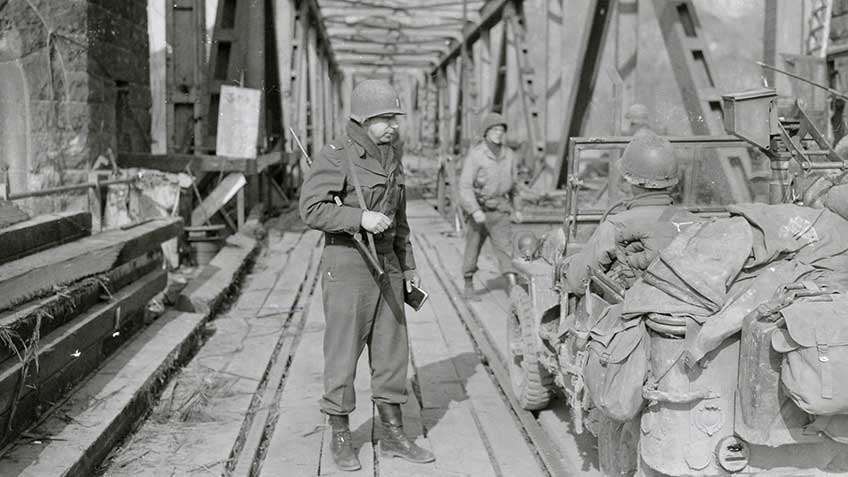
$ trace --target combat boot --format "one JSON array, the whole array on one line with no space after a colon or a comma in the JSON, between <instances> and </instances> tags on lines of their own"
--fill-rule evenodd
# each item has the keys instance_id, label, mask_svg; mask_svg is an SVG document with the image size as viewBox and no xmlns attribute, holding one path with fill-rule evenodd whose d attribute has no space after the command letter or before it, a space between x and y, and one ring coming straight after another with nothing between
<instances>
[{"instance_id":1,"label":"combat boot","mask_svg":"<svg viewBox=\"0 0 848 477\"><path fill-rule=\"evenodd\" d=\"M378 411L384 431L384 435L380 442L381 454L387 457L399 457L414 463L425 463L432 462L436 459L431 452L418 446L406 436L403 427L402 414L401 409L399 404L377 403Z\"/></svg>"},{"instance_id":2,"label":"combat boot","mask_svg":"<svg viewBox=\"0 0 848 477\"><path fill-rule=\"evenodd\" d=\"M332 439L330 447L332 456L336 465L340 470L349 471L354 471L359 470L361 466L357 456L353 449L351 441L351 433L349 429L349 420L347 415L329 415L329 422L332 432Z\"/></svg>"},{"instance_id":3,"label":"combat boot","mask_svg":"<svg viewBox=\"0 0 848 477\"><path fill-rule=\"evenodd\" d=\"M475 294L473 282L473 277L469 276L464 278L464 288L462 296L465 300L476 301L480 299Z\"/></svg>"}]
</instances>

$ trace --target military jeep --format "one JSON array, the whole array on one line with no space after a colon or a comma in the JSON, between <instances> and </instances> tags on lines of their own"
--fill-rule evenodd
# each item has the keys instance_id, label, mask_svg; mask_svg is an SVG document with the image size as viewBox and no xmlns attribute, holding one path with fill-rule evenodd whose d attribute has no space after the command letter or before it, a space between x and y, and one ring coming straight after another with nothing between
<instances>
[{"instance_id":1,"label":"military jeep","mask_svg":"<svg viewBox=\"0 0 848 477\"><path fill-rule=\"evenodd\" d=\"M570 256L582 249L606 214L611 213L628 197L628 187L618 171L617 163L630 137L584 137L571 139L566 164L565 208L562 212L562 228L529 241L524 233L516 239L514 263L523 278L510 293L511 310L507 318L508 364L513 392L522 406L529 410L544 409L556 392L561 394L568 404L575 433L587 429L598 438L599 462L603 473L631 475L678 474L717 475L742 471L773 472L793 476L799 471L818 471L823 462L848 466L847 447L820 436L803 444L778 446L756 445L741 439L734 430L734 419L716 418L707 405L691 410L682 422L666 423L663 433L679 434L680 452L655 452L648 464L638 450L640 436L650 431L638 417L628 422L615 422L598 412L587 393L583 381L588 330L581 328L581 320L597 311L616 290L607 287L603 276L593 277L591 285L595 290L579 300L564 289L563 270ZM829 170L846 170L846 166L802 112L798 121L777 120L774 93L767 90L725 96L725 126L732 136L669 137L681 166L681 179L674 193L677 204L702 217L728 217L726 206L737 202L796 203L804 191L796 191L793 176ZM740 347L736 344L723 347L715 359L720 363L713 379L731 379L735 388ZM686 440L696 424L711 437L709 449L690 450ZM668 354L672 341L652 340L650 345L659 347L657 355ZM727 407L739 406L732 401Z\"/></svg>"}]
</instances>

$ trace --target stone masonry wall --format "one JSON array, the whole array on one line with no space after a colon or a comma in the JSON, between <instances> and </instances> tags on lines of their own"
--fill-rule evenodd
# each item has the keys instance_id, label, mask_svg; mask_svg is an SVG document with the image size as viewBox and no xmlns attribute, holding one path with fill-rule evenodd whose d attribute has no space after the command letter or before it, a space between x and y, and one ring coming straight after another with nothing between
<instances>
[{"instance_id":1,"label":"stone masonry wall","mask_svg":"<svg viewBox=\"0 0 848 477\"><path fill-rule=\"evenodd\" d=\"M99 156L120 150L146 151L149 147L149 111L150 103L146 0L9 0L0 4L0 85L12 91L2 91L0 102L0 126L11 123L17 125L17 132L24 131L27 143L25 161L8 144L20 141L20 133L13 137L0 131L0 164L8 169L12 191L34 190L87 180L86 170ZM41 213L84 206L84 193L27 202L30 213ZM24 81L4 81L4 75L19 74Z\"/></svg>"}]
</instances>

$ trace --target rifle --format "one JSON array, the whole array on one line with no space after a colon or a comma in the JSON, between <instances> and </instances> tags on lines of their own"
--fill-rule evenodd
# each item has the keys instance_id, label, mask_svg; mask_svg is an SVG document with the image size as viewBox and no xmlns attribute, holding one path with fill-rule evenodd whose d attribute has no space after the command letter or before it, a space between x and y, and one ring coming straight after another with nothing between
<instances>
[{"instance_id":1,"label":"rifle","mask_svg":"<svg viewBox=\"0 0 848 477\"><path fill-rule=\"evenodd\" d=\"M801 76L782 69L757 60L756 64L761 67L767 69L777 72L797 80L801 81L828 92L832 96L848 100L848 95L829 87L808 79Z\"/></svg>"},{"instance_id":2,"label":"rifle","mask_svg":"<svg viewBox=\"0 0 848 477\"><path fill-rule=\"evenodd\" d=\"M305 158L307 163L307 166L311 167L312 161L309 155L300 141L297 135L290 126L289 130L292 136Z\"/></svg>"}]
</instances>

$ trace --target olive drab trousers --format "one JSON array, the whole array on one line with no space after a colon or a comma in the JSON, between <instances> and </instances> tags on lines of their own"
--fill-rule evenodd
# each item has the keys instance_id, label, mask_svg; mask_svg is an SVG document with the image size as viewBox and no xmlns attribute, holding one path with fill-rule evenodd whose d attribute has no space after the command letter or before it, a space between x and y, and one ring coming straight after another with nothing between
<instances>
[{"instance_id":1,"label":"olive drab trousers","mask_svg":"<svg viewBox=\"0 0 848 477\"><path fill-rule=\"evenodd\" d=\"M365 260L357 249L349 246L327 244L324 249L321 261L324 312L326 323L324 334L324 393L320 405L325 414L346 415L353 411L355 404L354 382L358 360L367 345L371 372L372 399L376 402L403 404L407 399L406 388L409 353L403 296L403 275L397 255L393 252L382 254L378 252L378 257L390 284L390 293L383 293Z\"/></svg>"},{"instance_id":2,"label":"olive drab trousers","mask_svg":"<svg viewBox=\"0 0 848 477\"><path fill-rule=\"evenodd\" d=\"M472 277L478 269L478 259L486 238L490 239L497 259L499 271L502 274L515 272L511 257L512 243L512 235L511 214L503 211L494 210L486 212L486 222L478 225L470 216L466 224L465 249L462 269L464 277Z\"/></svg>"}]
</instances>

